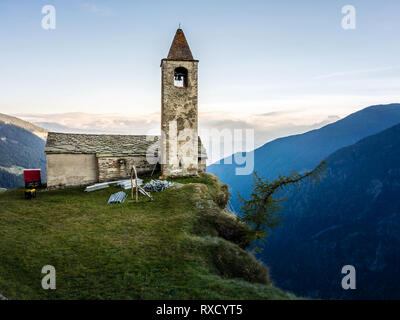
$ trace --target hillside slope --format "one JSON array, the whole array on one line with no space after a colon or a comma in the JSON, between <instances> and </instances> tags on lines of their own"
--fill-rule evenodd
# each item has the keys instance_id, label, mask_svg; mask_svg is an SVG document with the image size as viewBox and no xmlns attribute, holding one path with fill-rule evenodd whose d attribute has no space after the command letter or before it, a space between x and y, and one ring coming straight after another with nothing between
<instances>
[{"instance_id":1,"label":"hillside slope","mask_svg":"<svg viewBox=\"0 0 400 320\"><path fill-rule=\"evenodd\" d=\"M271 267L272 279L283 288L292 290L296 293L313 297L328 298L400 299L400 279L398 275L400 268L400 124L379 133L366 138L351 146L340 149L328 157L327 171L320 184L313 187L310 183L306 183L299 189L293 189L286 194L287 200L283 207L284 220L282 225L270 238L260 258ZM357 272L357 290L341 290L341 267L348 264L355 265Z\"/></svg>"},{"instance_id":2,"label":"hillside slope","mask_svg":"<svg viewBox=\"0 0 400 320\"><path fill-rule=\"evenodd\" d=\"M9 189L24 185L22 173L24 168L40 168L42 171L42 178L45 182L46 174L46 163L44 150L45 142L44 138L47 134L46 130L40 128L22 120L2 114L0 114L0 188L5 188Z\"/></svg>"},{"instance_id":3,"label":"hillside slope","mask_svg":"<svg viewBox=\"0 0 400 320\"><path fill-rule=\"evenodd\" d=\"M32 133L43 140L46 140L48 131L45 129L36 125L18 118L4 114L0 113L0 122L18 127L26 130Z\"/></svg>"},{"instance_id":4,"label":"hillside slope","mask_svg":"<svg viewBox=\"0 0 400 320\"><path fill-rule=\"evenodd\" d=\"M270 285L268 269L242 248L246 246L243 236L247 229L232 216L220 208L225 207L228 197L227 188L211 175L204 175L200 178L178 180L185 185L154 194L154 201L149 202L141 196L139 204L128 199L123 205L107 205L109 194L121 190L114 187L90 193L84 193L82 188L38 192L37 199L30 201L24 200L22 190L13 190L0 194L0 293L11 299L292 299L296 297ZM53 291L41 289L41 270L44 265L54 265L57 273L57 289Z\"/></svg>"},{"instance_id":5,"label":"hillside slope","mask_svg":"<svg viewBox=\"0 0 400 320\"><path fill-rule=\"evenodd\" d=\"M294 170L300 171L310 170L326 157L340 148L354 144L361 139L379 132L399 123L400 123L400 104L391 104L387 105L382 105L372 106L352 114L343 119L318 129L301 134L277 139L258 148L254 152L254 161L255 165L254 169L262 177L274 178L281 174L287 174ZM207 168L207 171L216 175L224 183L228 184L231 191L234 204L237 210L239 207L236 197L238 192L245 197L249 195L252 182L252 176L239 176L235 174L236 164L213 164Z\"/></svg>"}]
</instances>

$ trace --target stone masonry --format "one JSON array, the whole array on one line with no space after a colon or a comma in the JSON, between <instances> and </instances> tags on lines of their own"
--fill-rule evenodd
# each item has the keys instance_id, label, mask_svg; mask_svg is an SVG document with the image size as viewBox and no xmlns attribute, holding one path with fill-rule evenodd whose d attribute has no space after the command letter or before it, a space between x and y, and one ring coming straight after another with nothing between
<instances>
[{"instance_id":1,"label":"stone masonry","mask_svg":"<svg viewBox=\"0 0 400 320\"><path fill-rule=\"evenodd\" d=\"M199 171L198 144L198 60L194 60L182 30L178 28L167 58L161 61L162 75L162 101L161 120L162 140L161 145L162 173L162 177L187 176L197 175ZM176 70L182 70L186 72L185 84L181 87L176 86L174 82L176 75Z\"/></svg>"}]
</instances>

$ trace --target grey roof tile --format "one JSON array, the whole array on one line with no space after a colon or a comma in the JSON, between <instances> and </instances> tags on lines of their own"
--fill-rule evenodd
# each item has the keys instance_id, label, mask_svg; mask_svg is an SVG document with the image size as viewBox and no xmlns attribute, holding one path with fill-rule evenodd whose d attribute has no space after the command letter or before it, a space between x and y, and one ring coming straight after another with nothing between
<instances>
[{"instance_id":1,"label":"grey roof tile","mask_svg":"<svg viewBox=\"0 0 400 320\"><path fill-rule=\"evenodd\" d=\"M111 156L122 156L145 155L150 146L155 153L159 146L160 136L144 135L107 135L85 134L73 134L49 132L47 138L45 150L46 154L59 154L63 153L74 154L95 154L100 157ZM206 151L199 138L199 158L206 158Z\"/></svg>"}]
</instances>

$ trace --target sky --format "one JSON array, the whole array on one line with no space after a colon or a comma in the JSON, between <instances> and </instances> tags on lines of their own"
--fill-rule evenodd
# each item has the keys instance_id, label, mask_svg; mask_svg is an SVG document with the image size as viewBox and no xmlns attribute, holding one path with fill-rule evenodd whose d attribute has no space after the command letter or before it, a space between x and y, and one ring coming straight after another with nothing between
<instances>
[{"instance_id":1,"label":"sky","mask_svg":"<svg viewBox=\"0 0 400 320\"><path fill-rule=\"evenodd\" d=\"M166 57L177 27L181 23L195 59L199 59L199 122L201 128L254 128L257 146L277 137L302 132L324 125L370 105L400 102L400 18L400 0L331 0L327 1L293 0L268 1L208 0L197 1L151 0L142 1L102 0L97 1L81 0L0 0L0 112L18 116L53 130L61 131L119 133L156 133L160 126L160 60ZM46 30L41 27L42 9L46 5L53 5L56 10L56 30ZM356 10L356 29L346 30L342 27L344 5L353 5Z\"/></svg>"}]
</instances>

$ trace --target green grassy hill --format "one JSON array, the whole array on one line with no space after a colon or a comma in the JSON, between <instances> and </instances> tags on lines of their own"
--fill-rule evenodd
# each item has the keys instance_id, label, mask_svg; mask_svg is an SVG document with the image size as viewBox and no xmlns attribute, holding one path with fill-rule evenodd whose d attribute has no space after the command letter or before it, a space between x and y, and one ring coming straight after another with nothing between
<instances>
[{"instance_id":1,"label":"green grassy hill","mask_svg":"<svg viewBox=\"0 0 400 320\"><path fill-rule=\"evenodd\" d=\"M276 288L270 283L268 269L242 248L246 247L246 226L238 222L235 217L222 210L228 198L227 187L209 174L199 178L181 179L182 187L174 187L159 193L153 193L154 201L150 202L141 195L139 204L129 199L123 205L107 205L109 194L121 190L114 187L85 194L82 187L53 191L41 191L35 200L23 200L23 190L19 189L0 194L0 293L10 299L295 299L293 295ZM44 265L54 265L57 273L57 290L44 290L41 286L41 270Z\"/></svg>"}]
</instances>

